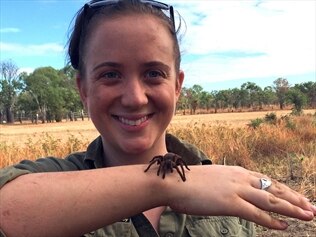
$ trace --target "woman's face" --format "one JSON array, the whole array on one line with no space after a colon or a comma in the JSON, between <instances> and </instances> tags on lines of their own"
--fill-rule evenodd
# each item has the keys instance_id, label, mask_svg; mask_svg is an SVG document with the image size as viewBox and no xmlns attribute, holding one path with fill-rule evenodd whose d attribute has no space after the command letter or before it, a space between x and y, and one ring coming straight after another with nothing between
<instances>
[{"instance_id":1,"label":"woman's face","mask_svg":"<svg viewBox=\"0 0 316 237\"><path fill-rule=\"evenodd\" d=\"M173 116L176 102L180 93L182 83L184 76L182 72L176 72L173 42L166 26L158 19L149 15L127 15L127 16L111 19L101 20L90 35L85 47L84 59L85 75L81 75L77 80L82 100L90 115L93 122L103 138L103 142L106 150L114 150L128 154L139 154L153 148L154 149L164 146L165 140L164 133Z\"/></svg>"}]
</instances>

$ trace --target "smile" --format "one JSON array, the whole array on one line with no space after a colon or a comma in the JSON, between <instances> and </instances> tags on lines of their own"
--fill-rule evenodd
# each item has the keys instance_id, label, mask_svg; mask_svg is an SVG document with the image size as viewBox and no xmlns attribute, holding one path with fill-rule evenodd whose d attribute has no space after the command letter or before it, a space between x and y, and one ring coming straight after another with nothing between
<instances>
[{"instance_id":1,"label":"smile","mask_svg":"<svg viewBox=\"0 0 316 237\"><path fill-rule=\"evenodd\" d=\"M152 117L152 113L151 115L147 115L137 119L130 119L118 116L113 116L115 119L119 121L123 124L131 126L138 126L145 122L146 121L151 117Z\"/></svg>"}]
</instances>

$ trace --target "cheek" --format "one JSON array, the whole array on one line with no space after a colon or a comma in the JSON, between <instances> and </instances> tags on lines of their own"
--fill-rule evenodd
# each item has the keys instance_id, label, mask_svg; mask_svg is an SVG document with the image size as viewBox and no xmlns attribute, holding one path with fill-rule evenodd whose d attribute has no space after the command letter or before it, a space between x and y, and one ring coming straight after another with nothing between
<instances>
[{"instance_id":1,"label":"cheek","mask_svg":"<svg viewBox=\"0 0 316 237\"><path fill-rule=\"evenodd\" d=\"M176 103L177 97L176 99L175 89L172 87L168 88L164 88L166 89L160 91L160 92L155 93L155 100L158 108L159 106L161 110L166 111L173 111Z\"/></svg>"}]
</instances>

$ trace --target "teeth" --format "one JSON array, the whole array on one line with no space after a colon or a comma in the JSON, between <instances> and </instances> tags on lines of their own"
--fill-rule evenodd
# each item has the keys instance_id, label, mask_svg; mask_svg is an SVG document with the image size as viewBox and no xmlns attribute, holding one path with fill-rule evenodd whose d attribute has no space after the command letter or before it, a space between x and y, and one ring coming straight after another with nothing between
<instances>
[{"instance_id":1,"label":"teeth","mask_svg":"<svg viewBox=\"0 0 316 237\"><path fill-rule=\"evenodd\" d=\"M125 124L132 126L137 126L141 124L142 123L147 120L148 117L146 116L142 118L137 120L130 120L125 118L119 117L119 121Z\"/></svg>"}]
</instances>

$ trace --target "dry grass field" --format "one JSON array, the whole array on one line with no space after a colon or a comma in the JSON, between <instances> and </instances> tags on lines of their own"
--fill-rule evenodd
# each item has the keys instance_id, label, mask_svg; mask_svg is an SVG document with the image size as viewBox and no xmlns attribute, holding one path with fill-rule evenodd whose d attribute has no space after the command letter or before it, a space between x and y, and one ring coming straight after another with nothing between
<instances>
[{"instance_id":1,"label":"dry grass field","mask_svg":"<svg viewBox=\"0 0 316 237\"><path fill-rule=\"evenodd\" d=\"M304 115L297 117L287 115L292 111L274 111L275 119L266 118L270 112L255 112L191 115L176 115L167 131L185 140L194 144L202 150L217 164L238 165L264 173L290 186L294 189L304 194L312 200L316 201L316 110L304 111ZM35 159L39 157L52 156L62 157L71 152L85 149L89 142L99 135L90 121L82 121L42 124L28 124L0 125L0 168L9 165L16 163L23 159ZM290 224L288 230L283 232L258 228L258 236L282 236L286 237L295 236L315 236L316 220L308 223L287 218ZM260 117L260 127L257 122Z\"/></svg>"}]
</instances>

